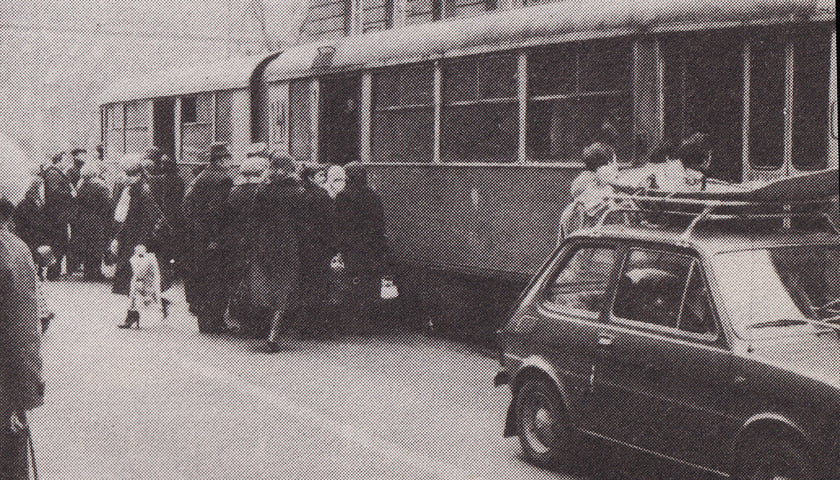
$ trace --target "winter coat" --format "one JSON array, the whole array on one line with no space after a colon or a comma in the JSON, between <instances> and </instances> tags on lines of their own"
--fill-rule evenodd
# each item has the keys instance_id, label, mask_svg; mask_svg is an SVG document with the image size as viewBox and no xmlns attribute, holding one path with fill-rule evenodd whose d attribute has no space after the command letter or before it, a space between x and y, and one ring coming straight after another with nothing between
<instances>
[{"instance_id":1,"label":"winter coat","mask_svg":"<svg viewBox=\"0 0 840 480\"><path fill-rule=\"evenodd\" d=\"M113 289L113 293L128 295L131 276L131 269L129 261L134 252L134 247L141 244L148 245L160 217L151 196L151 187L145 178L140 178L134 183L126 187L130 198L126 217L116 237L118 244L116 267Z\"/></svg>"},{"instance_id":2,"label":"winter coat","mask_svg":"<svg viewBox=\"0 0 840 480\"><path fill-rule=\"evenodd\" d=\"M42 181L35 181L32 185L16 208L14 214L15 232L28 246L33 255L39 246L50 244L50 222L46 215L44 208L44 203L41 197L40 189L42 185Z\"/></svg>"},{"instance_id":3,"label":"winter coat","mask_svg":"<svg viewBox=\"0 0 840 480\"><path fill-rule=\"evenodd\" d=\"M270 178L257 194L255 200L254 219L256 223L255 253L261 260L262 272L252 279L253 288L258 295L262 293L262 299L258 298L258 303L276 310L283 311L288 307L292 291L298 288L300 269L299 244L301 227L302 190L298 181L292 177L276 175Z\"/></svg>"},{"instance_id":4,"label":"winter coat","mask_svg":"<svg viewBox=\"0 0 840 480\"><path fill-rule=\"evenodd\" d=\"M30 410L43 404L42 360L40 354L40 325L37 312L37 281L36 272L31 253L23 241L8 230L3 228L0 232L0 418L7 422L11 412Z\"/></svg>"},{"instance_id":5,"label":"winter coat","mask_svg":"<svg viewBox=\"0 0 840 480\"><path fill-rule=\"evenodd\" d=\"M104 253L107 248L111 236L112 214L112 208L109 189L101 179L85 179L79 187L77 195L77 212L72 224L71 246L73 251L81 254L87 252L98 254Z\"/></svg>"},{"instance_id":6,"label":"winter coat","mask_svg":"<svg viewBox=\"0 0 840 480\"><path fill-rule=\"evenodd\" d=\"M158 175L150 175L148 179L153 199L156 203L156 212L161 224L156 232L149 248L157 253L158 258L162 261L166 262L177 259L181 259L183 254L184 228L184 219L182 209L182 204L185 189L183 180L175 172Z\"/></svg>"},{"instance_id":7,"label":"winter coat","mask_svg":"<svg viewBox=\"0 0 840 480\"><path fill-rule=\"evenodd\" d=\"M203 251L212 243L219 243L224 227L225 204L233 186L233 179L224 167L209 164L191 183L185 195L182 206L187 231L186 246L191 252Z\"/></svg>"},{"instance_id":8,"label":"winter coat","mask_svg":"<svg viewBox=\"0 0 840 480\"><path fill-rule=\"evenodd\" d=\"M348 187L336 196L336 208L337 240L338 250L342 253L348 274L352 276L370 274L376 274L381 272L386 251L385 226L385 218L383 204L378 194L366 185L353 185L348 174Z\"/></svg>"},{"instance_id":9,"label":"winter coat","mask_svg":"<svg viewBox=\"0 0 840 480\"><path fill-rule=\"evenodd\" d=\"M45 212L52 223L67 225L71 221L74 216L75 210L75 199L73 195L74 187L67 175L57 167L53 166L44 171L42 175L44 179L44 190Z\"/></svg>"}]
</instances>

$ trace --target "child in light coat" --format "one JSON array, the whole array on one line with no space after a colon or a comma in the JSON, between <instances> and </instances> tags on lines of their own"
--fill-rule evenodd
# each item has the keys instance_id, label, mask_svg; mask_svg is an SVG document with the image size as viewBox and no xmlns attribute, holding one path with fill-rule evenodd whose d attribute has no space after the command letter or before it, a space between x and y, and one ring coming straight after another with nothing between
<instances>
[{"instance_id":1,"label":"child in light coat","mask_svg":"<svg viewBox=\"0 0 840 480\"><path fill-rule=\"evenodd\" d=\"M159 305L163 318L167 318L170 301L162 296L161 287L161 274L156 254L148 252L145 245L137 245L129 261L132 269L132 276L129 289L129 303L127 315L124 323L119 325L119 328L129 328L135 324L139 330L140 307L146 308L153 304Z\"/></svg>"}]
</instances>

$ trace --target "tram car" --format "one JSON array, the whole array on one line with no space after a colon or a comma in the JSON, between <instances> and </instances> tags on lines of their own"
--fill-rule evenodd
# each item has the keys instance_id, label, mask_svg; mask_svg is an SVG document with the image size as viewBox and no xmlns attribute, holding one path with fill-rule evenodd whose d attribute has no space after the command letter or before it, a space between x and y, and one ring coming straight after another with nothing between
<instances>
[{"instance_id":1,"label":"tram car","mask_svg":"<svg viewBox=\"0 0 840 480\"><path fill-rule=\"evenodd\" d=\"M108 158L155 145L176 158L186 174L207 159L201 156L213 141L228 141L235 159L243 157L248 144L262 141L301 160L340 164L363 161L386 207L389 254L406 299L437 326L476 332L486 341L500 317L556 244L559 215L569 202L569 185L581 170L580 155L586 144L603 139L606 123L620 162L630 165L644 158L652 147L665 138L685 138L695 132L709 133L714 148L709 176L734 182L776 178L838 167L836 9L828 0L744 0L739 2L626 0L606 2L570 0L493 11L479 16L416 24L294 46L282 52L226 61L126 80L107 88L100 100L102 141Z\"/></svg>"}]
</instances>

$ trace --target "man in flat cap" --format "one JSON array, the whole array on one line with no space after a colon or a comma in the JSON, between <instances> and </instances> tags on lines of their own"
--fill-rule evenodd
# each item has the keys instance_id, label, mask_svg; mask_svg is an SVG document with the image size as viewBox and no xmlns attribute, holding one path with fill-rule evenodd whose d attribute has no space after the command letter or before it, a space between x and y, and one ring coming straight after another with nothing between
<instances>
[{"instance_id":1,"label":"man in flat cap","mask_svg":"<svg viewBox=\"0 0 840 480\"><path fill-rule=\"evenodd\" d=\"M221 236L224 229L224 206L233 185L233 178L225 164L231 156L225 143L213 143L209 149L209 164L193 181L188 188L184 198L183 211L186 222L185 260L185 294L191 312L197 316L199 331L205 333L218 333L225 330L224 313L226 301L226 284L223 276L225 259L220 247Z\"/></svg>"}]
</instances>

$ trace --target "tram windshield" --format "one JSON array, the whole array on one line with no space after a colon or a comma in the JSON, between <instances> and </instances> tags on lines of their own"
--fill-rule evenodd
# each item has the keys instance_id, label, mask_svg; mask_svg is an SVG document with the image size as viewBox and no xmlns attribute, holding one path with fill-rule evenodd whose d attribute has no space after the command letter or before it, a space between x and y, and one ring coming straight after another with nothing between
<instances>
[{"instance_id":1,"label":"tram windshield","mask_svg":"<svg viewBox=\"0 0 840 480\"><path fill-rule=\"evenodd\" d=\"M813 321L840 324L840 246L809 246L805 247L786 247L724 253L714 256L713 267L721 287L723 306L731 318L737 334L743 338L764 338L812 333L823 328L814 325Z\"/></svg>"}]
</instances>

